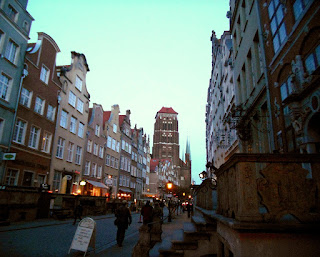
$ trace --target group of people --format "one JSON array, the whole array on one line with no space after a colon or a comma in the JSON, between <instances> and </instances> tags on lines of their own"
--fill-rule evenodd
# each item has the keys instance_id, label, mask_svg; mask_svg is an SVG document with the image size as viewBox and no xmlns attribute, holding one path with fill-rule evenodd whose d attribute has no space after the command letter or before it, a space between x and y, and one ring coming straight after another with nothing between
<instances>
[{"instance_id":1,"label":"group of people","mask_svg":"<svg viewBox=\"0 0 320 257\"><path fill-rule=\"evenodd\" d=\"M118 227L117 233L117 237L116 238L118 246L121 247L125 236L125 231L132 222L132 218L131 213L128 207L127 206L127 201L124 200L118 209L116 209L115 214L116 219L114 224ZM151 224L154 220L162 222L163 217L163 211L161 206L160 208L160 204L156 202L153 208L150 204L150 201L147 201L145 205L141 208L141 214L143 217L143 224L147 225L151 228Z\"/></svg>"},{"instance_id":2,"label":"group of people","mask_svg":"<svg viewBox=\"0 0 320 257\"><path fill-rule=\"evenodd\" d=\"M127 202L128 201L124 200L117 209L114 210L116 219L115 219L114 223L117 227L117 234L116 238L118 246L121 247L125 236L125 232L132 223L132 218L130 210L127 206ZM155 202L154 207L150 205L150 201L147 201L145 205L141 209L141 215L143 218L143 224L148 225L150 229L153 223L158 222L162 223L163 219L163 208L164 206L163 202ZM79 217L80 221L81 219L83 209L81 203L79 202L75 209L74 214L74 225ZM188 217L190 217L191 208L191 204L187 204ZM169 208L171 207L169 202Z\"/></svg>"}]
</instances>

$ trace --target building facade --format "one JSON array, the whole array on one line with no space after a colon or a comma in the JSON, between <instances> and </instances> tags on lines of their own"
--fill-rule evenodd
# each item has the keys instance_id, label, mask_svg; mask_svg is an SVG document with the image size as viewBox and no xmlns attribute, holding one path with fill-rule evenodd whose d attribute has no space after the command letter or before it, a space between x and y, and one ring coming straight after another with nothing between
<instances>
[{"instance_id":1,"label":"building facade","mask_svg":"<svg viewBox=\"0 0 320 257\"><path fill-rule=\"evenodd\" d=\"M55 133L57 111L58 107L57 97L61 89L61 85L56 74L56 56L60 51L55 41L48 35L44 33L38 33L38 39L37 43L29 44L25 59L25 67L27 67L29 75L23 80L17 113L15 125L13 129L13 135L11 148L16 154L15 160L7 162L6 180L6 184L11 185L34 187L39 187L44 184L48 184L52 150L52 144Z\"/></svg>"},{"instance_id":2,"label":"building facade","mask_svg":"<svg viewBox=\"0 0 320 257\"><path fill-rule=\"evenodd\" d=\"M263 33L258 10L258 1L250 1L243 0L239 1L230 1L230 23L233 46L233 72L235 91L235 102L236 106L233 111L233 121L237 130L237 134L239 139L239 151L243 153L268 153L274 151L274 139L272 131L272 125L270 93L270 89L265 62L265 55L263 43Z\"/></svg>"},{"instance_id":3,"label":"building facade","mask_svg":"<svg viewBox=\"0 0 320 257\"><path fill-rule=\"evenodd\" d=\"M230 11L226 14L230 21L233 44L233 70L236 105L231 114L232 121L235 125L239 141L239 153L235 153L217 169L213 169L217 179L217 183L207 178L198 189L199 211L210 219L215 220L217 239L215 246L211 249L211 253L221 256L319 256L317 229L320 220L319 207L319 141L319 129L315 122L319 117L319 22L319 13L320 7L318 1L293 0L289 1L267 0L263 1L251 0L232 0L230 4ZM214 213L207 215L206 209L215 209ZM212 197L217 192L217 201Z\"/></svg>"},{"instance_id":4,"label":"building facade","mask_svg":"<svg viewBox=\"0 0 320 257\"><path fill-rule=\"evenodd\" d=\"M131 131L130 114L131 114L130 110L126 110L126 115L119 115L119 123L121 134L121 142L120 157L119 178L118 182L119 186L118 191L118 197L128 200L133 200L133 193L130 188L131 170L132 138Z\"/></svg>"},{"instance_id":5,"label":"building facade","mask_svg":"<svg viewBox=\"0 0 320 257\"><path fill-rule=\"evenodd\" d=\"M104 135L103 124L103 116L104 112L102 106L98 104L94 103L92 108L89 108L89 117L87 125L87 130L86 134L87 140L85 149L84 154L84 162L82 174L82 178L86 183L83 188L80 187L81 193L86 195L101 196L105 196L109 197L109 187L105 184L107 177L105 177L105 153L107 141L107 137Z\"/></svg>"},{"instance_id":6,"label":"building facade","mask_svg":"<svg viewBox=\"0 0 320 257\"><path fill-rule=\"evenodd\" d=\"M270 96L272 104L273 132L275 136L275 147L278 152L284 153L288 152L307 153L320 153L320 131L317 122L320 116L320 104L319 73L320 59L319 20L319 5L318 1L295 0L286 2L269 1L265 1L265 4L260 3L259 7L261 15L261 21L264 26L264 44L266 56L266 61L269 72Z\"/></svg>"},{"instance_id":7,"label":"building facade","mask_svg":"<svg viewBox=\"0 0 320 257\"><path fill-rule=\"evenodd\" d=\"M216 168L220 167L231 154L237 151L238 147L238 143L235 126L232 122L232 111L235 107L235 99L233 79L232 41L230 32L226 31L222 35L220 41L216 36L214 30L211 37L212 45L212 71L207 95L206 118L206 140L207 162L213 164Z\"/></svg>"},{"instance_id":8,"label":"building facade","mask_svg":"<svg viewBox=\"0 0 320 257\"><path fill-rule=\"evenodd\" d=\"M6 153L11 153L11 142L13 134L12 126L14 126L20 93L23 80L28 74L27 68L24 65L25 54L27 47L27 43L29 39L29 34L33 18L27 11L27 0L21 0L17 1L11 0L4 0L0 2L0 183L8 184L17 183L19 182L15 178L7 180L6 174L6 159L3 155Z\"/></svg>"},{"instance_id":9,"label":"building facade","mask_svg":"<svg viewBox=\"0 0 320 257\"><path fill-rule=\"evenodd\" d=\"M104 111L103 117L104 119L104 133L107 139L106 151L105 170L105 177L108 177L107 183L112 198L116 198L118 190L119 169L120 157L120 149L121 135L119 121L119 114L120 112L119 105L113 105L110 111Z\"/></svg>"},{"instance_id":10,"label":"building facade","mask_svg":"<svg viewBox=\"0 0 320 257\"><path fill-rule=\"evenodd\" d=\"M57 73L62 86L62 90L58 96L58 113L56 131L53 148L53 152L50 171L50 177L49 182L52 186L52 191L60 193L77 193L79 189L79 184L81 177L84 151L86 150L86 136L89 108L90 95L87 90L86 83L86 76L89 69L85 56L75 52L71 52L71 56L72 60L71 65L58 67Z\"/></svg>"}]
</instances>

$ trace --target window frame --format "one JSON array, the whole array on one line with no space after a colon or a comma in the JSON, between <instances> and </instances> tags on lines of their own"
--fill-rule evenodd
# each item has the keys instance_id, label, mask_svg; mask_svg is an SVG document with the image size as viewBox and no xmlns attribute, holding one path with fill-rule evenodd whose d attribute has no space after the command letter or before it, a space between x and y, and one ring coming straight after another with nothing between
<instances>
[{"instance_id":1,"label":"window frame","mask_svg":"<svg viewBox=\"0 0 320 257\"><path fill-rule=\"evenodd\" d=\"M279 0L271 0L268 6L268 14L270 26L272 37L274 52L277 53L283 44L287 35L286 27L284 21L285 15L282 4ZM281 12L282 16L280 20L280 16L279 12ZM272 13L271 13L270 9L273 9Z\"/></svg>"},{"instance_id":2,"label":"window frame","mask_svg":"<svg viewBox=\"0 0 320 257\"><path fill-rule=\"evenodd\" d=\"M81 93L82 91L83 81L77 74L76 77L75 82L75 86Z\"/></svg>"},{"instance_id":3,"label":"window frame","mask_svg":"<svg viewBox=\"0 0 320 257\"><path fill-rule=\"evenodd\" d=\"M0 76L0 98L6 101L9 101L9 96L11 91L12 79L11 77L4 73L1 73Z\"/></svg>"},{"instance_id":4,"label":"window frame","mask_svg":"<svg viewBox=\"0 0 320 257\"><path fill-rule=\"evenodd\" d=\"M76 134L77 130L77 118L76 118L73 116L70 117L70 122L69 131L74 134Z\"/></svg>"},{"instance_id":5,"label":"window frame","mask_svg":"<svg viewBox=\"0 0 320 257\"><path fill-rule=\"evenodd\" d=\"M64 138L60 137L59 137L57 142L56 157L60 159L63 159L64 154L65 140Z\"/></svg>"},{"instance_id":6,"label":"window frame","mask_svg":"<svg viewBox=\"0 0 320 257\"><path fill-rule=\"evenodd\" d=\"M40 73L40 80L47 85L48 85L50 74L50 69L43 64L42 65Z\"/></svg>"},{"instance_id":7,"label":"window frame","mask_svg":"<svg viewBox=\"0 0 320 257\"><path fill-rule=\"evenodd\" d=\"M19 169L9 168L8 168L6 172L5 183L5 185L11 185L16 186L18 183L19 173L20 173ZM15 171L16 172L14 176L12 175L11 171ZM11 182L12 179L14 183L8 183L8 179ZM10 175L9 173L10 170Z\"/></svg>"},{"instance_id":8,"label":"window frame","mask_svg":"<svg viewBox=\"0 0 320 257\"><path fill-rule=\"evenodd\" d=\"M50 153L52 140L52 134L46 131L44 131L42 139L41 150L41 151L46 153Z\"/></svg>"},{"instance_id":9,"label":"window frame","mask_svg":"<svg viewBox=\"0 0 320 257\"><path fill-rule=\"evenodd\" d=\"M71 106L75 108L76 107L77 97L70 89L69 93L68 102Z\"/></svg>"},{"instance_id":10,"label":"window frame","mask_svg":"<svg viewBox=\"0 0 320 257\"><path fill-rule=\"evenodd\" d=\"M16 63L16 59L18 54L19 49L19 45L16 43L11 39L9 39L4 55L7 60L14 64Z\"/></svg>"},{"instance_id":11,"label":"window frame","mask_svg":"<svg viewBox=\"0 0 320 257\"><path fill-rule=\"evenodd\" d=\"M95 130L95 135L98 137L100 137L100 126L97 124L96 123Z\"/></svg>"},{"instance_id":12,"label":"window frame","mask_svg":"<svg viewBox=\"0 0 320 257\"><path fill-rule=\"evenodd\" d=\"M8 6L8 10L7 14L10 19L15 22L17 21L18 13L18 12L10 3Z\"/></svg>"},{"instance_id":13,"label":"window frame","mask_svg":"<svg viewBox=\"0 0 320 257\"><path fill-rule=\"evenodd\" d=\"M80 165L81 165L81 159L82 151L82 147L78 146L77 145L75 159L75 164Z\"/></svg>"},{"instance_id":14,"label":"window frame","mask_svg":"<svg viewBox=\"0 0 320 257\"><path fill-rule=\"evenodd\" d=\"M84 104L84 103L79 97L77 100L77 111L78 111L82 114L83 114Z\"/></svg>"},{"instance_id":15,"label":"window frame","mask_svg":"<svg viewBox=\"0 0 320 257\"><path fill-rule=\"evenodd\" d=\"M85 166L84 175L89 176L90 174L91 162L87 160L86 161Z\"/></svg>"},{"instance_id":16,"label":"window frame","mask_svg":"<svg viewBox=\"0 0 320 257\"><path fill-rule=\"evenodd\" d=\"M43 115L44 111L45 104L45 100L38 96L36 96L34 108L34 112L38 113L39 115ZM38 102L41 101L40 103Z\"/></svg>"},{"instance_id":17,"label":"window frame","mask_svg":"<svg viewBox=\"0 0 320 257\"><path fill-rule=\"evenodd\" d=\"M39 143L40 134L41 130L39 127L32 125L30 129L29 137L28 146L29 147L33 149L38 149Z\"/></svg>"},{"instance_id":18,"label":"window frame","mask_svg":"<svg viewBox=\"0 0 320 257\"><path fill-rule=\"evenodd\" d=\"M24 144L25 140L25 138L27 127L27 122L21 119L17 119L14 130L13 137L12 141L19 144ZM22 128L20 124L18 128L17 129L18 122L20 122L24 124ZM17 139L21 137L21 141Z\"/></svg>"},{"instance_id":19,"label":"window frame","mask_svg":"<svg viewBox=\"0 0 320 257\"><path fill-rule=\"evenodd\" d=\"M24 106L30 108L32 97L33 92L24 87L23 86L21 90L21 94L20 98L19 103Z\"/></svg>"},{"instance_id":20,"label":"window frame","mask_svg":"<svg viewBox=\"0 0 320 257\"><path fill-rule=\"evenodd\" d=\"M84 134L85 124L81 122L79 122L78 131L77 135L81 138L85 137L84 136Z\"/></svg>"},{"instance_id":21,"label":"window frame","mask_svg":"<svg viewBox=\"0 0 320 257\"><path fill-rule=\"evenodd\" d=\"M60 122L59 122L61 127L65 128L66 129L67 129L68 123L68 112L64 111L66 110L61 110Z\"/></svg>"},{"instance_id":22,"label":"window frame","mask_svg":"<svg viewBox=\"0 0 320 257\"><path fill-rule=\"evenodd\" d=\"M68 162L72 162L73 160L74 147L74 143L69 141L67 151L67 156L66 161Z\"/></svg>"},{"instance_id":23,"label":"window frame","mask_svg":"<svg viewBox=\"0 0 320 257\"><path fill-rule=\"evenodd\" d=\"M55 118L56 107L55 107L50 104L48 104L47 109L47 113L46 118L49 120L54 122ZM50 116L51 114L51 118Z\"/></svg>"}]
</instances>

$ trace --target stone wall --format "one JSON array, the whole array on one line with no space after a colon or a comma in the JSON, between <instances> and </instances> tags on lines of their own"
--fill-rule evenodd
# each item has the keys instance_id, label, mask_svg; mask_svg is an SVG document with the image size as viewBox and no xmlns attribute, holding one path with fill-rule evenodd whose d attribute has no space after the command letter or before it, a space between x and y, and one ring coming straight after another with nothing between
<instances>
[{"instance_id":1,"label":"stone wall","mask_svg":"<svg viewBox=\"0 0 320 257\"><path fill-rule=\"evenodd\" d=\"M107 197L100 197L63 194L55 194L44 192L39 192L38 188L24 187L19 187L1 186L0 191L0 222L6 222L7 224L11 222L24 221L22 220L29 221L41 218L67 218L73 216L73 211L77 203L80 202L83 206L83 216L96 215L102 215L112 211L112 206L114 203L115 207L120 203L116 202L112 203L107 201ZM54 215L58 213L60 215Z\"/></svg>"}]
</instances>

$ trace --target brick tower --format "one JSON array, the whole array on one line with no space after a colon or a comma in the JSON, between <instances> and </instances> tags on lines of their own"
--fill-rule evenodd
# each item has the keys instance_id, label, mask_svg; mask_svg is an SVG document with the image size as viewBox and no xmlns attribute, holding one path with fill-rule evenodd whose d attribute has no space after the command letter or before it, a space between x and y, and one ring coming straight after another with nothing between
<instances>
[{"instance_id":1,"label":"brick tower","mask_svg":"<svg viewBox=\"0 0 320 257\"><path fill-rule=\"evenodd\" d=\"M155 117L154 133L153 140L153 147L152 151L153 155L152 158L157 159L172 159L174 165L179 166L179 138L178 125L178 121L177 117L178 113L173 110L172 107L162 107L160 111L158 111Z\"/></svg>"}]
</instances>

